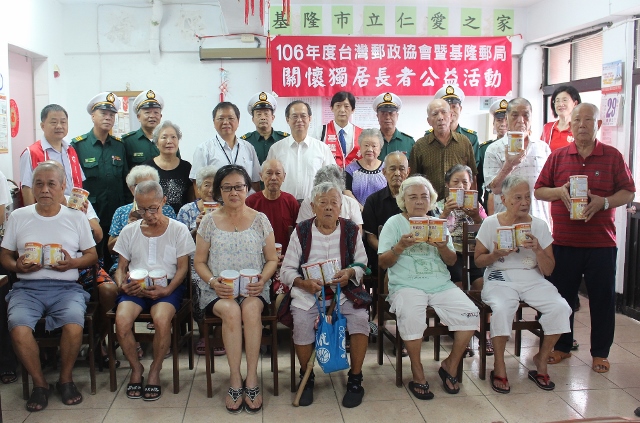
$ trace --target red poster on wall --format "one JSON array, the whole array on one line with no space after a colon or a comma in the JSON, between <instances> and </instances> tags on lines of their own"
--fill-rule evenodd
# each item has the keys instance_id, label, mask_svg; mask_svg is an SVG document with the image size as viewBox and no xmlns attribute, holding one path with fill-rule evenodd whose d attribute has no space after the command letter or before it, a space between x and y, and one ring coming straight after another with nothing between
<instances>
[{"instance_id":1,"label":"red poster on wall","mask_svg":"<svg viewBox=\"0 0 640 423\"><path fill-rule=\"evenodd\" d=\"M375 96L387 90L399 95L432 95L444 85L459 85L467 96L503 96L512 90L512 72L511 43L507 37L346 37L324 36L277 36L271 43L272 88L276 95L286 97L313 96L332 96L335 92L345 90L357 96Z\"/></svg>"}]
</instances>

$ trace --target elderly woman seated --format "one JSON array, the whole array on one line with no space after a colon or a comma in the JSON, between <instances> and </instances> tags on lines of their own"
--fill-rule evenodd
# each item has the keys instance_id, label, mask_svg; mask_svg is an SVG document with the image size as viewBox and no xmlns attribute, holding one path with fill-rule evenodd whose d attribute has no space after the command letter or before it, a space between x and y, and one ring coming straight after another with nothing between
<instances>
[{"instance_id":1,"label":"elderly woman seated","mask_svg":"<svg viewBox=\"0 0 640 423\"><path fill-rule=\"evenodd\" d=\"M342 170L337 165L333 164L324 166L318 170L314 178L314 186L324 182L330 182L335 184L339 187L341 195L345 193L345 182ZM343 196L341 208L339 212L339 217L351 220L357 224L361 229L363 223L362 214L360 209L360 205L356 199L345 195ZM296 224L314 217L314 211L311 205L313 198L307 198L301 204Z\"/></svg>"},{"instance_id":2,"label":"elderly woman seated","mask_svg":"<svg viewBox=\"0 0 640 423\"><path fill-rule=\"evenodd\" d=\"M126 357L129 361L132 370L127 390L127 396L132 399L142 398L146 401L153 401L161 398L160 371L171 340L171 320L180 306L185 288L183 282L189 269L189 256L195 249L195 245L185 225L167 217L160 212L166 201L160 183L153 181L146 181L138 184L134 192L134 197L138 207L136 213L142 218L124 227L113 249L120 255L115 278L120 294L117 300L116 319L116 331L118 340ZM142 311L149 311L153 319L155 330L153 345L154 356L149 371L147 385L142 390L144 369L138 358L135 339L132 328L136 318ZM130 281L130 270L143 269L147 271L160 270L166 274L165 284L151 285Z\"/></svg>"},{"instance_id":3,"label":"elderly woman seated","mask_svg":"<svg viewBox=\"0 0 640 423\"><path fill-rule=\"evenodd\" d=\"M424 218L433 207L437 199L437 194L428 180L420 176L415 176L407 179L402 183L396 201L402 212L390 218L385 224L380 235L378 249L380 266L388 269L389 293L387 299L390 303L392 312L396 314L398 331L404 342L410 358L413 379L409 384L409 389L416 398L423 400L433 399L434 395L429 389L421 362L420 355L423 333L427 327L426 310L429 305L435 310L442 322L455 332L453 347L449 357L442 361L439 373L445 391L451 394L459 393L459 382L454 376L467 345L479 323L479 311L473 303L451 280L447 265L453 265L456 261L456 256L451 239L445 227L446 240L439 242L420 242L411 230L409 218L416 217Z\"/></svg>"},{"instance_id":4,"label":"elderly woman seated","mask_svg":"<svg viewBox=\"0 0 640 423\"><path fill-rule=\"evenodd\" d=\"M263 400L260 391L257 369L262 331L261 316L264 306L270 302L270 280L277 267L277 256L273 229L266 216L246 206L245 201L252 182L243 166L225 165L217 171L213 185L213 196L224 205L202 218L197 234L194 267L200 278L200 307L222 318L222 334L230 370L230 385L226 402L226 409L233 414L246 410L250 414L257 413L262 407ZM254 282L248 284L245 293L234 291L234 287L223 282L222 272L251 270L257 275ZM243 382L240 368L242 355L243 329L247 368L246 378Z\"/></svg>"},{"instance_id":5,"label":"elderly woman seated","mask_svg":"<svg viewBox=\"0 0 640 423\"><path fill-rule=\"evenodd\" d=\"M491 216L484 221L476 237L475 262L478 266L486 266L482 299L492 310L491 335L494 347L494 369L490 374L492 389L500 393L510 393L510 386L507 377L504 358L505 345L512 331L512 323L520 301L524 301L542 314L539 320L544 332L544 338L538 353L532 358L537 370L529 370L528 377L542 389L551 391L555 387L547 372L547 359L560 334L570 332L569 317L572 312L571 308L558 292L554 285L545 279L544 275L550 275L555 265L552 248L553 239L546 222L529 214L531 203L531 189L526 178L510 176L503 181L501 199L507 210ZM531 231L519 242L522 246L500 249L498 243L498 228L518 224L528 224Z\"/></svg>"},{"instance_id":6,"label":"elderly woman seated","mask_svg":"<svg viewBox=\"0 0 640 423\"><path fill-rule=\"evenodd\" d=\"M358 406L362 401L364 390L362 386L362 366L367 347L369 329L367 308L356 308L352 300L346 298L345 292L360 285L367 259L358 227L353 221L339 217L342 204L346 197L341 194L343 187L333 182L324 182L313 186L311 207L316 217L299 223L291 237L281 270L281 281L291 288L291 311L294 323L293 340L298 358L301 366L300 375L302 379L313 350L315 339L314 324L318 315L318 310L315 304L318 293L322 291L323 281L304 278L301 267L304 263L315 263L334 258L340 258L342 270L338 271L330 283L331 293L337 284L346 288L340 293L340 311L346 317L348 330L351 336L351 369L348 374L347 389L342 402L343 406L349 408ZM313 401L314 374L313 370L303 390L299 405L308 407Z\"/></svg>"}]
</instances>

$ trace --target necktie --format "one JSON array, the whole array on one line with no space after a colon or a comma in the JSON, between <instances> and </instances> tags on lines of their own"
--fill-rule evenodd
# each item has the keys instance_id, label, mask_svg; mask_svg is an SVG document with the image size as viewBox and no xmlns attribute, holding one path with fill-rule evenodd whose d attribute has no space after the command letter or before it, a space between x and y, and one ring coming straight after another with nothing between
<instances>
[{"instance_id":1,"label":"necktie","mask_svg":"<svg viewBox=\"0 0 640 423\"><path fill-rule=\"evenodd\" d=\"M346 156L347 153L346 148L345 132L344 129L340 129L339 134L339 141L344 155Z\"/></svg>"}]
</instances>

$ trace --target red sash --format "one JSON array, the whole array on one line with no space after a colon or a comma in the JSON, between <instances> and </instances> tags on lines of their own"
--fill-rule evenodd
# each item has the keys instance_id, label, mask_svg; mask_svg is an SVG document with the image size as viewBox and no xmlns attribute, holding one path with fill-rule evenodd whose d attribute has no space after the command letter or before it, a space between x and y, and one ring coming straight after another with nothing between
<instances>
[{"instance_id":1,"label":"red sash","mask_svg":"<svg viewBox=\"0 0 640 423\"><path fill-rule=\"evenodd\" d=\"M82 174L77 153L73 147L69 146L67 149L71 170L73 182L73 187L82 188ZM31 159L32 170L40 163L49 159L42 147L40 139L38 141L28 147L25 151L29 151Z\"/></svg>"},{"instance_id":2,"label":"red sash","mask_svg":"<svg viewBox=\"0 0 640 423\"><path fill-rule=\"evenodd\" d=\"M325 136L323 141L328 145L335 159L337 165L343 169L353 161L361 158L358 142L358 138L363 129L354 125L353 149L347 154L346 161L336 132L336 126L334 121L330 121L326 126L325 124L326 129Z\"/></svg>"}]
</instances>

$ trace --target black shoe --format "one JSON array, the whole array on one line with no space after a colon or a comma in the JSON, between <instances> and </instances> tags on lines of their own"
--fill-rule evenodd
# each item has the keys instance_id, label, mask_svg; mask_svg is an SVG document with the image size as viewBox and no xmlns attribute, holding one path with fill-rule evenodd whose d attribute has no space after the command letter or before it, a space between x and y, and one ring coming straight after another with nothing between
<instances>
[{"instance_id":1,"label":"black shoe","mask_svg":"<svg viewBox=\"0 0 640 423\"><path fill-rule=\"evenodd\" d=\"M312 369L310 375L303 390L299 403L300 406L310 406L313 402L313 391L315 379L315 375ZM304 373L301 368L300 373L300 378L302 382L305 371Z\"/></svg>"},{"instance_id":2,"label":"black shoe","mask_svg":"<svg viewBox=\"0 0 640 423\"><path fill-rule=\"evenodd\" d=\"M342 401L342 405L346 408L353 408L359 406L362 402L365 393L364 389L361 385L363 379L362 372L356 375L352 374L349 370L347 385L347 389Z\"/></svg>"}]
</instances>

